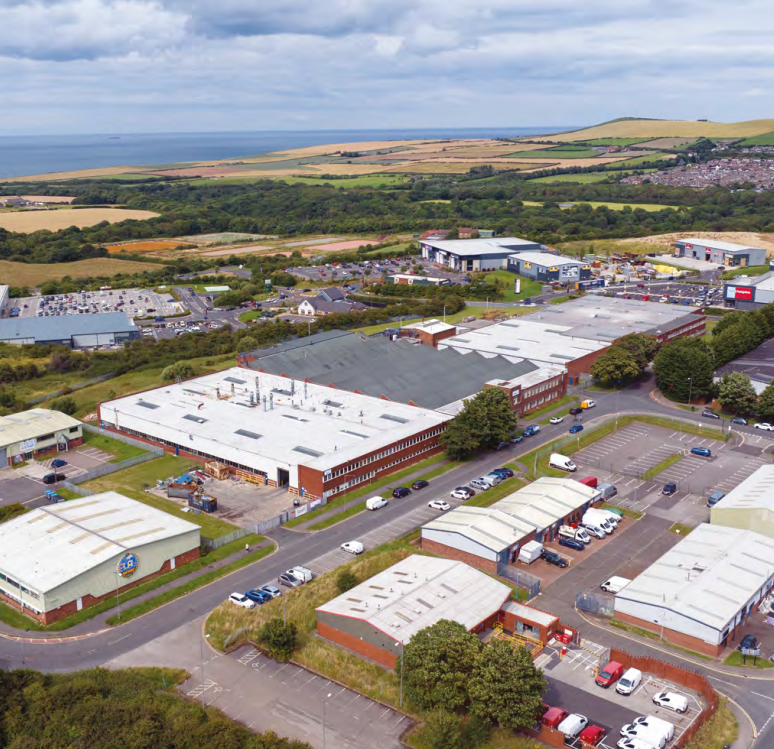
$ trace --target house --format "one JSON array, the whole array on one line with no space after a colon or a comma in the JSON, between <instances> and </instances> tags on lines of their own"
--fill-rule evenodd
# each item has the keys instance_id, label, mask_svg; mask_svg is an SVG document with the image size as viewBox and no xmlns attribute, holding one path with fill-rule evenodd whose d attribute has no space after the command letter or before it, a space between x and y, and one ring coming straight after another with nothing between
<instances>
[{"instance_id":1,"label":"house","mask_svg":"<svg viewBox=\"0 0 774 749\"><path fill-rule=\"evenodd\" d=\"M11 196L9 197L0 197L0 205L4 207L22 207L26 206L30 204L30 202L21 197Z\"/></svg>"},{"instance_id":2,"label":"house","mask_svg":"<svg viewBox=\"0 0 774 749\"><path fill-rule=\"evenodd\" d=\"M348 292L344 289L340 287L331 287L320 290L316 296L319 298L332 302L338 302L346 299Z\"/></svg>"},{"instance_id":3,"label":"house","mask_svg":"<svg viewBox=\"0 0 774 749\"><path fill-rule=\"evenodd\" d=\"M334 313L344 313L360 311L368 308L367 305L360 302L350 302L345 300L335 301L330 301L321 297L314 297L303 301L298 305L297 310L298 314L309 316L322 316Z\"/></svg>"}]
</instances>

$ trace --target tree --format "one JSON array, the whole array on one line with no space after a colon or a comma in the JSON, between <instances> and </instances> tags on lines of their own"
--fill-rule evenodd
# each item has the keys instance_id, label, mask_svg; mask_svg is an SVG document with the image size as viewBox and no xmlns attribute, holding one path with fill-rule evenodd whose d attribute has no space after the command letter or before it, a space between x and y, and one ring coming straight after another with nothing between
<instances>
[{"instance_id":1,"label":"tree","mask_svg":"<svg viewBox=\"0 0 774 749\"><path fill-rule=\"evenodd\" d=\"M509 729L514 730L534 725L547 684L541 671L535 667L529 651L523 647L514 647L506 641L495 639L482 649L475 661L473 672L468 682L468 690L473 714Z\"/></svg>"},{"instance_id":2,"label":"tree","mask_svg":"<svg viewBox=\"0 0 774 749\"><path fill-rule=\"evenodd\" d=\"M445 710L456 711L468 705L467 685L473 670L477 656L484 646L475 634L469 633L463 625L449 620L441 620L434 625L426 628L415 634L404 648L403 661L405 688L408 696L424 709L440 708Z\"/></svg>"},{"instance_id":3,"label":"tree","mask_svg":"<svg viewBox=\"0 0 774 749\"><path fill-rule=\"evenodd\" d=\"M503 442L508 441L516 429L518 420L512 409L510 398L507 392L497 387L487 387L471 399L466 400L462 409L449 423L440 440L451 456L456 458L463 457L485 447L494 447Z\"/></svg>"},{"instance_id":4,"label":"tree","mask_svg":"<svg viewBox=\"0 0 774 749\"><path fill-rule=\"evenodd\" d=\"M758 398L749 376L741 372L732 372L723 375L719 384L718 399L723 408L737 414L745 416L750 414L755 410Z\"/></svg>"},{"instance_id":5,"label":"tree","mask_svg":"<svg viewBox=\"0 0 774 749\"><path fill-rule=\"evenodd\" d=\"M667 397L687 403L690 391L692 397L709 395L713 388L714 368L713 352L703 339L693 337L687 338L683 337L674 340L664 345L654 359L653 367L658 387Z\"/></svg>"},{"instance_id":6,"label":"tree","mask_svg":"<svg viewBox=\"0 0 774 749\"><path fill-rule=\"evenodd\" d=\"M651 363L659 350L661 345L656 337L648 334L635 334L637 333L624 336L617 341L614 348L623 348L634 356L637 361L638 366L642 371Z\"/></svg>"},{"instance_id":7,"label":"tree","mask_svg":"<svg viewBox=\"0 0 774 749\"><path fill-rule=\"evenodd\" d=\"M344 569L337 575L336 584L339 592L343 594L358 585L359 581L356 575L350 569Z\"/></svg>"},{"instance_id":8,"label":"tree","mask_svg":"<svg viewBox=\"0 0 774 749\"><path fill-rule=\"evenodd\" d=\"M755 412L761 417L774 420L774 382L773 382L767 386L761 394L756 407Z\"/></svg>"},{"instance_id":9,"label":"tree","mask_svg":"<svg viewBox=\"0 0 774 749\"><path fill-rule=\"evenodd\" d=\"M297 628L295 623L290 622L286 624L281 618L275 617L264 624L259 631L259 640L268 650L270 655L277 660L286 661L291 657L296 645Z\"/></svg>"},{"instance_id":10,"label":"tree","mask_svg":"<svg viewBox=\"0 0 774 749\"><path fill-rule=\"evenodd\" d=\"M176 363L168 366L162 370L160 378L162 382L173 382L179 379L182 380L192 378L195 374L195 370L188 362L180 361Z\"/></svg>"},{"instance_id":11,"label":"tree","mask_svg":"<svg viewBox=\"0 0 774 749\"><path fill-rule=\"evenodd\" d=\"M602 354L592 366L589 373L604 384L615 383L636 378L642 374L643 369L639 365L635 356L623 347L612 346L606 353Z\"/></svg>"},{"instance_id":12,"label":"tree","mask_svg":"<svg viewBox=\"0 0 774 749\"><path fill-rule=\"evenodd\" d=\"M77 410L77 405L74 399L68 396L69 397L61 397L53 400L50 405L51 409L70 415L74 414Z\"/></svg>"},{"instance_id":13,"label":"tree","mask_svg":"<svg viewBox=\"0 0 774 749\"><path fill-rule=\"evenodd\" d=\"M434 710L427 715L422 732L427 738L427 746L431 749L462 749L464 744L460 721L457 715L445 710Z\"/></svg>"}]
</instances>

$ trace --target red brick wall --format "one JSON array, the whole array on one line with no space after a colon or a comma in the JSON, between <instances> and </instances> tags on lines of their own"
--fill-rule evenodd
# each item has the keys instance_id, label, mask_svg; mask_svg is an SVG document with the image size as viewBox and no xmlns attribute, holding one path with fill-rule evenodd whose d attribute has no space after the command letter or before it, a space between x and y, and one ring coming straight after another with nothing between
<instances>
[{"instance_id":1,"label":"red brick wall","mask_svg":"<svg viewBox=\"0 0 774 749\"><path fill-rule=\"evenodd\" d=\"M717 657L724 649L722 645L713 645L697 638L667 628L663 628L663 634L666 639L675 644L712 657ZM616 612L616 618L620 620L648 630L658 634L662 631L660 625L640 619L622 612Z\"/></svg>"},{"instance_id":2,"label":"red brick wall","mask_svg":"<svg viewBox=\"0 0 774 749\"><path fill-rule=\"evenodd\" d=\"M344 633L337 629L322 622L318 622L318 634L322 637L350 650L377 662L389 668L394 668L398 658L397 653L392 653L376 647L356 637Z\"/></svg>"},{"instance_id":3,"label":"red brick wall","mask_svg":"<svg viewBox=\"0 0 774 749\"><path fill-rule=\"evenodd\" d=\"M421 538L420 548L446 558L460 561L489 573L493 574L497 574L497 565L496 561L487 560L476 555L445 545L433 540Z\"/></svg>"},{"instance_id":4,"label":"red brick wall","mask_svg":"<svg viewBox=\"0 0 774 749\"><path fill-rule=\"evenodd\" d=\"M57 608L37 615L26 609L22 612L46 625L52 623L77 612L77 601L71 601ZM119 594L137 585L155 578L171 570L171 566L168 559L159 571L130 582L118 589ZM175 564L176 568L184 565L200 557L200 548L198 547L175 557ZM102 596L96 597L89 595L82 598L82 608L86 608L116 595L116 591L112 590ZM17 609L22 609L18 603L0 593L0 599Z\"/></svg>"}]
</instances>

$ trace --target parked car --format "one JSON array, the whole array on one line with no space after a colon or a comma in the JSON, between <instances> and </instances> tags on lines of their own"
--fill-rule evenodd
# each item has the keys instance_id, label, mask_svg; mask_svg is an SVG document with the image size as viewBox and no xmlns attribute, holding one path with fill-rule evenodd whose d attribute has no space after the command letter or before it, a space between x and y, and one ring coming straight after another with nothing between
<instances>
[{"instance_id":1,"label":"parked car","mask_svg":"<svg viewBox=\"0 0 774 749\"><path fill-rule=\"evenodd\" d=\"M554 416L550 418L550 424L558 424L562 422L563 421L563 417L558 416Z\"/></svg>"},{"instance_id":2,"label":"parked car","mask_svg":"<svg viewBox=\"0 0 774 749\"><path fill-rule=\"evenodd\" d=\"M67 463L65 460L57 458L52 461L51 466L54 468L59 468L63 467L67 465Z\"/></svg>"},{"instance_id":3,"label":"parked car","mask_svg":"<svg viewBox=\"0 0 774 749\"><path fill-rule=\"evenodd\" d=\"M428 486L430 482L420 479L415 481L411 485L411 490L419 490Z\"/></svg>"},{"instance_id":4,"label":"parked car","mask_svg":"<svg viewBox=\"0 0 774 749\"><path fill-rule=\"evenodd\" d=\"M673 494L677 492L677 487L676 483L672 482L667 482L664 486L662 490L662 494L667 496L671 496Z\"/></svg>"},{"instance_id":5,"label":"parked car","mask_svg":"<svg viewBox=\"0 0 774 749\"><path fill-rule=\"evenodd\" d=\"M758 646L758 640L756 636L749 634L743 637L738 647L739 650L746 649L756 649Z\"/></svg>"},{"instance_id":6,"label":"parked car","mask_svg":"<svg viewBox=\"0 0 774 749\"><path fill-rule=\"evenodd\" d=\"M504 478L510 478L514 476L514 471L508 468L503 467L501 468L495 468L490 472L496 474Z\"/></svg>"},{"instance_id":7,"label":"parked car","mask_svg":"<svg viewBox=\"0 0 774 749\"><path fill-rule=\"evenodd\" d=\"M714 411L710 409L704 409L701 414L703 418L718 419L722 417Z\"/></svg>"},{"instance_id":8,"label":"parked car","mask_svg":"<svg viewBox=\"0 0 774 749\"><path fill-rule=\"evenodd\" d=\"M272 598L278 597L282 595L282 591L275 586L271 585L265 585L258 589L268 594Z\"/></svg>"},{"instance_id":9,"label":"parked car","mask_svg":"<svg viewBox=\"0 0 774 749\"><path fill-rule=\"evenodd\" d=\"M358 541L352 541L344 543L340 545L341 550L350 553L354 555L358 555L364 553L364 547L362 543Z\"/></svg>"},{"instance_id":10,"label":"parked car","mask_svg":"<svg viewBox=\"0 0 774 749\"><path fill-rule=\"evenodd\" d=\"M66 477L64 474L54 473L49 473L44 476L42 480L44 484L48 485L57 483L66 479Z\"/></svg>"},{"instance_id":11,"label":"parked car","mask_svg":"<svg viewBox=\"0 0 774 749\"><path fill-rule=\"evenodd\" d=\"M571 434L576 434L580 432L584 429L583 425L579 424L574 424L576 425L571 426L569 430L570 435Z\"/></svg>"},{"instance_id":12,"label":"parked car","mask_svg":"<svg viewBox=\"0 0 774 749\"><path fill-rule=\"evenodd\" d=\"M582 552L585 548L585 544L580 540L563 537L558 540L559 545L574 549Z\"/></svg>"},{"instance_id":13,"label":"parked car","mask_svg":"<svg viewBox=\"0 0 774 749\"><path fill-rule=\"evenodd\" d=\"M686 696L671 692L663 691L654 695L652 699L654 704L658 705L674 711L678 713L686 713L688 706L688 701Z\"/></svg>"},{"instance_id":14,"label":"parked car","mask_svg":"<svg viewBox=\"0 0 774 749\"><path fill-rule=\"evenodd\" d=\"M707 501L707 507L713 507L721 500L726 496L724 492L718 491L711 493Z\"/></svg>"},{"instance_id":15,"label":"parked car","mask_svg":"<svg viewBox=\"0 0 774 749\"><path fill-rule=\"evenodd\" d=\"M513 437L512 437L510 441L513 444L517 444L522 442L524 438L522 435L517 435Z\"/></svg>"},{"instance_id":16,"label":"parked car","mask_svg":"<svg viewBox=\"0 0 774 749\"><path fill-rule=\"evenodd\" d=\"M230 595L228 600L233 604L243 608L250 609L254 608L256 604L249 598L245 594L235 592Z\"/></svg>"},{"instance_id":17,"label":"parked car","mask_svg":"<svg viewBox=\"0 0 774 749\"><path fill-rule=\"evenodd\" d=\"M610 686L618 680L623 675L624 671L623 665L616 661L611 661L596 675L595 683L599 686L606 688Z\"/></svg>"},{"instance_id":18,"label":"parked car","mask_svg":"<svg viewBox=\"0 0 774 749\"><path fill-rule=\"evenodd\" d=\"M606 733L604 729L596 725L589 725L581 732L579 737L582 744L585 744L594 746L598 745Z\"/></svg>"},{"instance_id":19,"label":"parked car","mask_svg":"<svg viewBox=\"0 0 774 749\"><path fill-rule=\"evenodd\" d=\"M451 508L450 504L444 501L440 500L434 500L428 503L429 508L438 510L442 511L446 511Z\"/></svg>"},{"instance_id":20,"label":"parked car","mask_svg":"<svg viewBox=\"0 0 774 749\"><path fill-rule=\"evenodd\" d=\"M747 425L748 423L747 419L746 419L742 417L736 417L732 419L730 423L734 424L743 425Z\"/></svg>"},{"instance_id":21,"label":"parked car","mask_svg":"<svg viewBox=\"0 0 774 749\"><path fill-rule=\"evenodd\" d=\"M572 407L568 410L570 415L575 415L583 413L583 409L579 407Z\"/></svg>"},{"instance_id":22,"label":"parked car","mask_svg":"<svg viewBox=\"0 0 774 749\"><path fill-rule=\"evenodd\" d=\"M560 707L548 707L546 711L543 714L541 720L542 723L553 728L557 728L565 719L569 715L568 711Z\"/></svg>"},{"instance_id":23,"label":"parked car","mask_svg":"<svg viewBox=\"0 0 774 749\"><path fill-rule=\"evenodd\" d=\"M623 695L629 695L633 693L642 681L642 672L635 668L629 668L619 679L616 685L616 692Z\"/></svg>"},{"instance_id":24,"label":"parked car","mask_svg":"<svg viewBox=\"0 0 774 749\"><path fill-rule=\"evenodd\" d=\"M290 573L286 572L279 575L278 578L278 582L282 585L292 588L301 586L304 582Z\"/></svg>"},{"instance_id":25,"label":"parked car","mask_svg":"<svg viewBox=\"0 0 774 749\"><path fill-rule=\"evenodd\" d=\"M466 487L456 487L451 493L450 491L450 496L456 499L466 500L474 496L475 496L475 491Z\"/></svg>"},{"instance_id":26,"label":"parked car","mask_svg":"<svg viewBox=\"0 0 774 749\"><path fill-rule=\"evenodd\" d=\"M693 447L690 451L691 454L704 457L711 457L711 449L704 447Z\"/></svg>"},{"instance_id":27,"label":"parked car","mask_svg":"<svg viewBox=\"0 0 774 749\"><path fill-rule=\"evenodd\" d=\"M523 437L530 437L535 435L539 433L540 429L539 425L528 425L523 431Z\"/></svg>"},{"instance_id":28,"label":"parked car","mask_svg":"<svg viewBox=\"0 0 774 749\"><path fill-rule=\"evenodd\" d=\"M548 549L544 549L541 553L541 557L548 563L561 568L566 568L568 564L567 560L562 557L558 554Z\"/></svg>"},{"instance_id":29,"label":"parked car","mask_svg":"<svg viewBox=\"0 0 774 749\"><path fill-rule=\"evenodd\" d=\"M774 431L774 425L766 422L762 422L754 424L754 428L766 431Z\"/></svg>"},{"instance_id":30,"label":"parked car","mask_svg":"<svg viewBox=\"0 0 774 749\"><path fill-rule=\"evenodd\" d=\"M252 601L259 605L261 605L271 600L272 598L268 593L262 590L258 589L254 589L246 591L245 596Z\"/></svg>"},{"instance_id":31,"label":"parked car","mask_svg":"<svg viewBox=\"0 0 774 749\"><path fill-rule=\"evenodd\" d=\"M476 488L481 491L487 491L488 489L492 488L492 484L488 483L482 478L473 478L469 483Z\"/></svg>"},{"instance_id":32,"label":"parked car","mask_svg":"<svg viewBox=\"0 0 774 749\"><path fill-rule=\"evenodd\" d=\"M393 498L402 498L407 496L411 494L411 489L404 487L397 487L392 493Z\"/></svg>"}]
</instances>

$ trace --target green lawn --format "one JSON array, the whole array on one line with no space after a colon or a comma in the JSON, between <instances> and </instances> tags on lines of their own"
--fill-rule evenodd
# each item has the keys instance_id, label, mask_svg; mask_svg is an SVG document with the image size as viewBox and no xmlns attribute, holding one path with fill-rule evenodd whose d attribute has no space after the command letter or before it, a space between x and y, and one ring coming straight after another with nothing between
<instances>
[{"instance_id":1,"label":"green lawn","mask_svg":"<svg viewBox=\"0 0 774 749\"><path fill-rule=\"evenodd\" d=\"M506 270L499 270L488 273L484 278L485 281L496 286L502 292L502 301L509 302L516 302L540 294L542 289L542 284L532 279L517 275ZM520 294L514 294L514 284L517 279L521 279Z\"/></svg>"},{"instance_id":2,"label":"green lawn","mask_svg":"<svg viewBox=\"0 0 774 749\"><path fill-rule=\"evenodd\" d=\"M530 421L541 418L551 413L558 408L562 406L568 406L578 400L577 406L580 402L577 396L568 394L554 401L542 407L522 416L522 420L526 420Z\"/></svg>"},{"instance_id":3,"label":"green lawn","mask_svg":"<svg viewBox=\"0 0 774 749\"><path fill-rule=\"evenodd\" d=\"M679 454L674 454L663 460L652 468L646 471L643 475L643 480L649 481L656 477L660 473L681 460L683 456Z\"/></svg>"},{"instance_id":4,"label":"green lawn","mask_svg":"<svg viewBox=\"0 0 774 749\"><path fill-rule=\"evenodd\" d=\"M563 303L569 301L572 297L568 295L560 295L552 298L548 300L550 304L554 305Z\"/></svg>"},{"instance_id":5,"label":"green lawn","mask_svg":"<svg viewBox=\"0 0 774 749\"><path fill-rule=\"evenodd\" d=\"M144 454L148 450L136 446L125 443L117 439L103 435L93 433L86 429L83 429L83 433L84 443L89 447L94 447L99 449L114 456L110 462L115 463Z\"/></svg>"},{"instance_id":6,"label":"green lawn","mask_svg":"<svg viewBox=\"0 0 774 749\"><path fill-rule=\"evenodd\" d=\"M689 534L693 529L689 526L679 523L675 523L668 529L668 531L677 535L685 536Z\"/></svg>"},{"instance_id":7,"label":"green lawn","mask_svg":"<svg viewBox=\"0 0 774 749\"><path fill-rule=\"evenodd\" d=\"M774 668L774 664L768 660L763 656L756 659L755 665L752 657L747 656L745 665L744 661L745 659L741 652L737 651L734 651L723 661L724 665L740 667L763 669L767 669Z\"/></svg>"},{"instance_id":8,"label":"green lawn","mask_svg":"<svg viewBox=\"0 0 774 749\"><path fill-rule=\"evenodd\" d=\"M744 275L752 277L761 275L770 271L769 265L762 265L760 266L755 266L741 267L726 271L722 274L721 278L727 280Z\"/></svg>"}]
</instances>

